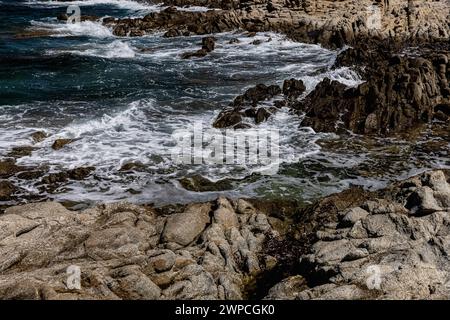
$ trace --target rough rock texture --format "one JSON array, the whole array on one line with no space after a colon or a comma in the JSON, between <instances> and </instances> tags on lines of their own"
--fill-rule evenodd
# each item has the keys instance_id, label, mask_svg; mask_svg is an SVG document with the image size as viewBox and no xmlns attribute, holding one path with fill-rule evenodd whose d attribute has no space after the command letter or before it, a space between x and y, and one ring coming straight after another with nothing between
<instances>
[{"instance_id":1,"label":"rough rock texture","mask_svg":"<svg viewBox=\"0 0 450 320\"><path fill-rule=\"evenodd\" d=\"M206 12L184 12L170 6L161 12L151 13L142 18L128 19L104 19L104 23L111 26L115 34L121 36L139 36L159 30L168 30L164 36L187 36L191 34L211 34L239 29L251 32L264 31L281 32L298 41L321 44L326 47L339 48L347 44L359 47L347 51L338 60L338 64L348 66L361 65L360 59L369 67L364 78L368 81L357 88L348 88L337 82L324 81L300 104L291 103L305 91L301 83L288 83L283 86L283 94L290 99L257 106L254 100L240 100L225 108L213 124L217 128L245 129L265 121L281 106L291 107L306 115L304 124L318 131L333 132L343 129L355 132L386 135L405 131L435 119L447 122L449 115L449 59L448 40L450 33L450 13L448 1L402 0L377 1L363 0L318 0L286 1L282 0L266 1L238 1L229 0L206 2L199 0L168 0L165 5L209 5L223 10L210 10ZM433 52L427 54L396 51L394 55L381 54L376 50L382 42L390 44L389 52L401 44L405 47L427 44L433 46L440 42L447 43L447 49L440 53ZM203 46L199 51L183 53L182 58L203 57L210 51ZM364 46L370 42L370 47Z\"/></svg>"},{"instance_id":2,"label":"rough rock texture","mask_svg":"<svg viewBox=\"0 0 450 320\"><path fill-rule=\"evenodd\" d=\"M371 1L367 0L314 0L288 1L280 0L264 1L258 0L254 1L224 0L208 2L213 7L218 7L224 10L211 10L207 12L185 12L179 11L174 7L170 7L159 13L151 13L142 18L128 19L105 19L104 23L114 26L114 34L121 36L138 36L158 30L165 30L176 27L180 34L187 35L191 33L198 34L216 33L239 29L250 31L274 31L286 33L295 39L304 42L320 43L326 46L335 47L340 47L345 43L352 44L363 38L372 38L417 41L432 41L436 39L447 39L450 33L448 1L408 0ZM206 5L204 0L167 0L166 5Z\"/></svg>"},{"instance_id":3,"label":"rough rock texture","mask_svg":"<svg viewBox=\"0 0 450 320\"><path fill-rule=\"evenodd\" d=\"M258 124L267 120L272 114L276 112L278 108L286 105L288 100L294 100L302 94L305 90L305 86L301 80L292 79L284 81L283 88L281 88L277 85L271 85L267 86L263 84L259 84L254 87L248 89L241 95L237 96L231 104L220 113L212 125L217 128L227 128L232 127L236 129L243 129L251 127L254 124ZM273 100L278 97L280 99Z\"/></svg>"},{"instance_id":4,"label":"rough rock texture","mask_svg":"<svg viewBox=\"0 0 450 320\"><path fill-rule=\"evenodd\" d=\"M432 171L394 184L379 192L367 192L361 189L351 189L325 198L310 206L299 208L290 204L257 202L243 200L231 201L223 197L213 202L191 204L170 214L166 211L122 203L99 206L79 212L69 211L58 203L46 202L7 208L0 221L0 298L7 299L240 299L251 297L277 299L428 299L449 298L450 272L449 250L450 236L450 178L441 171ZM69 266L79 266L81 273L81 289L70 287ZM296 213L283 222L275 216L286 216L286 209Z\"/></svg>"},{"instance_id":5,"label":"rough rock texture","mask_svg":"<svg viewBox=\"0 0 450 320\"><path fill-rule=\"evenodd\" d=\"M336 81L324 80L302 101L292 107L306 114L303 125L311 127L317 131L328 132L334 132L340 129L347 129L357 133L376 134L388 134L402 132L424 123L429 123L436 118L442 121L449 121L450 90L448 80L450 76L450 53L447 42L440 50L437 46L431 53L426 47L421 50L405 52L403 51L391 53L379 48L375 48L364 45L346 51L338 57L337 65L364 65L366 82L355 88L349 88Z\"/></svg>"},{"instance_id":6,"label":"rough rock texture","mask_svg":"<svg viewBox=\"0 0 450 320\"><path fill-rule=\"evenodd\" d=\"M298 275L287 278L270 289L267 298L278 299L449 299L450 273L449 248L450 238L450 186L445 175L441 170L427 173L396 184L368 198L359 205L354 207L329 211L328 222L315 229L312 243L299 258ZM321 206L314 206L309 214L309 218L319 219L321 214Z\"/></svg>"},{"instance_id":7,"label":"rough rock texture","mask_svg":"<svg viewBox=\"0 0 450 320\"><path fill-rule=\"evenodd\" d=\"M159 215L152 209L122 203L100 206L77 213L68 210L58 203L46 202L8 208L0 218L0 298L5 299L238 299L244 298L246 279L261 272L265 267L265 256L262 252L262 244L267 236L277 236L266 216L257 212L251 204L242 200L231 202L223 197L214 202L188 206L185 210L169 216ZM81 268L81 289L69 288L67 268L73 265Z\"/></svg>"}]
</instances>

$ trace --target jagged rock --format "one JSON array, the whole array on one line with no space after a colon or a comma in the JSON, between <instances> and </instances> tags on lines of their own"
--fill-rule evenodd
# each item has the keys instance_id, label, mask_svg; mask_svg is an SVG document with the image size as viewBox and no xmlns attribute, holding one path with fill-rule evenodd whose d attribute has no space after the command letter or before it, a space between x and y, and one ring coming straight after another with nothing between
<instances>
[{"instance_id":1,"label":"jagged rock","mask_svg":"<svg viewBox=\"0 0 450 320\"><path fill-rule=\"evenodd\" d=\"M196 51L192 52L186 52L181 55L182 60L183 59L189 59L193 57L203 57L207 55L209 52L214 51L216 38L212 37L204 37L202 40L202 48Z\"/></svg>"},{"instance_id":2,"label":"jagged rock","mask_svg":"<svg viewBox=\"0 0 450 320\"><path fill-rule=\"evenodd\" d=\"M223 110L218 116L216 120L214 121L213 126L217 128L221 128L234 127L235 129L246 128L241 125L248 125L242 123L243 118L252 118L256 125L268 119L276 110L275 106L269 110L264 107L257 108L258 103L271 99L281 93L281 88L276 85L267 86L263 84L259 84L247 90L243 94L236 97L231 105Z\"/></svg>"},{"instance_id":3,"label":"jagged rock","mask_svg":"<svg viewBox=\"0 0 450 320\"><path fill-rule=\"evenodd\" d=\"M97 16L86 15L82 15L81 14L80 19L81 22L86 21L98 21L99 19L99 17ZM69 17L66 13L65 13L57 15L57 19L60 21L67 21Z\"/></svg>"},{"instance_id":4,"label":"jagged rock","mask_svg":"<svg viewBox=\"0 0 450 320\"><path fill-rule=\"evenodd\" d=\"M48 175L42 178L42 183L51 185L52 184L65 182L70 179L75 180L82 180L88 177L95 169L95 167L79 167L81 168L77 168L65 171L55 173L51 173Z\"/></svg>"},{"instance_id":5,"label":"jagged rock","mask_svg":"<svg viewBox=\"0 0 450 320\"><path fill-rule=\"evenodd\" d=\"M177 37L182 35L182 33L178 30L174 28L169 29L166 33L164 33L163 37L169 38L173 37Z\"/></svg>"},{"instance_id":6,"label":"jagged rock","mask_svg":"<svg viewBox=\"0 0 450 320\"><path fill-rule=\"evenodd\" d=\"M306 113L303 125L312 127L316 131L334 132L344 129L358 133L387 135L406 131L414 128L421 124L430 123L436 111L441 111L436 106L448 102L449 97L447 93L448 83L446 74L439 73L436 54L429 54L425 51L419 56L402 56L395 54L382 52L386 48L362 50L364 48L350 49L350 53L343 53L343 57L338 64L339 65L344 61L353 65L353 59L360 59L367 61L365 73L368 81L355 88L349 88L338 82L325 79L301 102L294 105L302 113Z\"/></svg>"},{"instance_id":7,"label":"jagged rock","mask_svg":"<svg viewBox=\"0 0 450 320\"><path fill-rule=\"evenodd\" d=\"M450 200L448 177L441 171L432 171L396 184L357 202L357 206L345 210L329 211L331 223L322 224L314 234L319 234L304 251L300 258L301 277L288 278L275 286L269 291L268 298L327 299L449 299L448 286L450 278L450 262L448 256L450 248L447 244L450 236L450 209L441 207ZM299 226L307 223L312 219L318 220L321 214L320 206L313 205L307 221L300 217ZM410 206L411 197L415 198ZM389 198L378 199L382 196ZM410 210L417 207L417 211Z\"/></svg>"},{"instance_id":8,"label":"jagged rock","mask_svg":"<svg viewBox=\"0 0 450 320\"><path fill-rule=\"evenodd\" d=\"M169 5L174 4L204 5L224 10L212 10L205 12L193 12L179 11L174 7L170 7L160 12L153 12L142 18L128 18L104 21L104 23L113 27L113 33L118 36L137 36L164 29L176 28L181 31L187 30L196 34L206 34L217 33L240 29L247 31L250 36L259 31L272 31L284 33L297 41L321 44L328 47L341 47L345 44L352 45L365 42L369 39L390 39L394 42L422 43L448 38L450 31L448 23L448 4L442 1L425 2L417 3L413 15L408 9L409 0L393 0L388 3L365 0L351 2L345 1L332 1L322 0L311 3L307 1L290 1L274 0L269 2L257 1L244 2L234 1L220 1L206 2L202 0L171 0L163 1ZM382 22L379 26L371 17L378 14Z\"/></svg>"},{"instance_id":9,"label":"jagged rock","mask_svg":"<svg viewBox=\"0 0 450 320\"><path fill-rule=\"evenodd\" d=\"M286 80L284 81L282 91L284 95L290 98L294 99L300 96L306 89L305 85L304 85L303 81L294 79L289 79L291 80Z\"/></svg>"},{"instance_id":10,"label":"jagged rock","mask_svg":"<svg viewBox=\"0 0 450 320\"><path fill-rule=\"evenodd\" d=\"M202 39L202 49L207 50L205 51L210 52L214 50L215 46L215 42L217 39L213 37L205 37L203 38Z\"/></svg>"},{"instance_id":11,"label":"jagged rock","mask_svg":"<svg viewBox=\"0 0 450 320\"><path fill-rule=\"evenodd\" d=\"M0 298L5 299L243 299L246 279L262 271L263 261L267 260L262 252L264 239L274 232L266 219L244 200L239 201L239 212L236 204L222 197L217 202L190 205L183 211L168 216L158 215L154 209L122 203L102 205L77 213L67 210L60 204L49 202L7 208L0 218ZM68 266L79 267L81 277L80 289L70 288Z\"/></svg>"},{"instance_id":12,"label":"jagged rock","mask_svg":"<svg viewBox=\"0 0 450 320\"><path fill-rule=\"evenodd\" d=\"M260 102L271 98L281 93L281 89L278 85L273 85L267 86L263 84L259 84L247 90L246 90L244 94L238 96L234 99L233 104L235 106L249 105L256 106L258 102Z\"/></svg>"}]
</instances>

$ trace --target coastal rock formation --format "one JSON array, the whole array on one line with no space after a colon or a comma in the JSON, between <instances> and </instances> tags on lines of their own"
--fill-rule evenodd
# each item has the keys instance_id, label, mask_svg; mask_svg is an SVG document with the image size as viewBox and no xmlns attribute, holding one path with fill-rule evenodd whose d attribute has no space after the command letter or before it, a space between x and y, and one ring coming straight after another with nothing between
<instances>
[{"instance_id":1,"label":"coastal rock formation","mask_svg":"<svg viewBox=\"0 0 450 320\"><path fill-rule=\"evenodd\" d=\"M225 128L232 127L236 129L244 129L252 126L252 124L244 120L252 119L254 124L258 124L267 120L278 108L286 105L288 100L294 100L302 94L306 89L302 81L295 79L284 80L283 89L276 85L271 85L267 86L263 84L259 84L245 91L244 94L237 96L232 103L219 114L213 125L215 128ZM280 99L272 101L279 95Z\"/></svg>"},{"instance_id":2,"label":"coastal rock formation","mask_svg":"<svg viewBox=\"0 0 450 320\"><path fill-rule=\"evenodd\" d=\"M194 57L202 57L206 56L209 52L212 52L215 48L215 42L217 39L213 37L205 37L203 38L202 39L202 48L196 51L192 52L186 52L181 55L182 60L183 59L188 59Z\"/></svg>"},{"instance_id":3,"label":"coastal rock formation","mask_svg":"<svg viewBox=\"0 0 450 320\"><path fill-rule=\"evenodd\" d=\"M430 123L437 116L442 120L447 121L449 115L448 106L450 102L450 90L448 82L450 75L450 53L448 49L435 52L422 51L385 53L380 50L365 46L354 49L349 49L348 53L344 52L338 60L339 64L357 64L366 66L365 75L367 81L356 88L349 88L336 81L324 80L302 101L293 107L306 114L303 125L311 127L317 131L328 132L334 132L340 129L347 129L357 133L373 133L386 135L391 133L402 132L424 123Z\"/></svg>"},{"instance_id":4,"label":"coastal rock formation","mask_svg":"<svg viewBox=\"0 0 450 320\"><path fill-rule=\"evenodd\" d=\"M0 218L0 298L5 299L234 299L243 299L246 279L260 273L265 267L264 261L269 260L262 252L262 244L267 236L277 236L266 216L257 212L252 205L242 199L233 203L223 197L214 202L188 205L183 211L167 216L157 214L155 210L122 203L100 206L77 213L69 211L57 203L46 202L8 208ZM79 289L70 286L70 271L74 268L81 268L81 285Z\"/></svg>"},{"instance_id":5,"label":"coastal rock formation","mask_svg":"<svg viewBox=\"0 0 450 320\"><path fill-rule=\"evenodd\" d=\"M345 0L341 1L323 0L311 1L307 0L299 1L290 1L278 0L266 1L256 0L252 1L224 0L219 2L210 2L212 7L219 7L224 10L210 10L206 12L193 12L179 11L174 7L170 7L160 12L151 13L142 18L108 19L103 22L113 27L114 34L120 36L141 36L150 32L175 28L183 35L187 32L197 34L219 33L236 29L241 29L254 32L261 31L272 31L285 33L294 39L303 42L320 43L325 46L332 47L341 47L345 44L353 44L365 38L391 39L395 41L404 41L425 42L448 38L450 33L448 2L442 1L410 0L371 1L367 0ZM166 5L205 5L204 0L167 0Z\"/></svg>"},{"instance_id":6,"label":"coastal rock formation","mask_svg":"<svg viewBox=\"0 0 450 320\"><path fill-rule=\"evenodd\" d=\"M327 204L338 209L328 210L327 222L315 229L312 242L299 259L298 274L285 279L271 288L266 298L273 299L448 299L450 282L449 242L450 238L450 191L449 178L441 171L434 171L397 183L375 195L371 196L352 207L343 208L336 204L336 198ZM303 222L320 219L323 206L315 206L310 209ZM298 222L301 229L302 218Z\"/></svg>"},{"instance_id":7,"label":"coastal rock formation","mask_svg":"<svg viewBox=\"0 0 450 320\"><path fill-rule=\"evenodd\" d=\"M102 205L79 212L68 211L61 204L50 202L38 203L8 208L0 218L0 298L6 299L240 299L257 296L273 299L418 299L449 298L448 287L450 279L449 243L450 237L450 191L449 178L443 171L431 171L395 184L374 194L357 188L324 198L312 205L301 208L276 203L272 205L243 200L232 201L222 197L215 201L188 205L171 213L167 210L121 203ZM275 216L286 215L285 210L293 210L294 214L284 222ZM80 270L80 287L72 278ZM264 290L268 283L274 285ZM285 273L287 278L279 279Z\"/></svg>"}]
</instances>

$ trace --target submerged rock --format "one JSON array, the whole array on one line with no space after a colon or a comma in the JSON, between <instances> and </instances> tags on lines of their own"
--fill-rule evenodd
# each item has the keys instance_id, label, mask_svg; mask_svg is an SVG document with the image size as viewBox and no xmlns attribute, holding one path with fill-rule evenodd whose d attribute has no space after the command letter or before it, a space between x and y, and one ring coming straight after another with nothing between
<instances>
[{"instance_id":1,"label":"submerged rock","mask_svg":"<svg viewBox=\"0 0 450 320\"><path fill-rule=\"evenodd\" d=\"M36 151L36 148L31 146L23 146L19 147L14 147L7 155L7 156L15 158L19 158L23 157L30 156L35 149Z\"/></svg>"},{"instance_id":2,"label":"submerged rock","mask_svg":"<svg viewBox=\"0 0 450 320\"><path fill-rule=\"evenodd\" d=\"M23 168L19 166L16 165L14 160L8 159L6 160L1 160L0 163L0 179L2 178L6 178L10 177L23 170Z\"/></svg>"},{"instance_id":3,"label":"submerged rock","mask_svg":"<svg viewBox=\"0 0 450 320\"><path fill-rule=\"evenodd\" d=\"M236 97L232 103L219 114L213 124L214 128L224 128L233 127L236 129L240 129L248 127L249 125L241 122L246 118L250 118L257 124L267 120L277 108L275 107L258 107L259 103L269 100L282 93L282 91L280 87L276 85L267 86L263 84L259 84L247 90L242 94Z\"/></svg>"},{"instance_id":4,"label":"submerged rock","mask_svg":"<svg viewBox=\"0 0 450 320\"><path fill-rule=\"evenodd\" d=\"M47 133L43 131L37 131L31 135L31 137L34 143L38 143L43 141L44 140L48 137Z\"/></svg>"},{"instance_id":5,"label":"submerged rock","mask_svg":"<svg viewBox=\"0 0 450 320\"><path fill-rule=\"evenodd\" d=\"M69 179L74 180L83 180L87 178L95 169L95 167L80 167L73 169L69 170L55 173L51 173L46 176L42 178L41 183L49 185L52 185L62 183L68 181Z\"/></svg>"},{"instance_id":6,"label":"submerged rock","mask_svg":"<svg viewBox=\"0 0 450 320\"><path fill-rule=\"evenodd\" d=\"M7 201L11 200L13 195L18 189L14 184L9 181L5 180L0 180L0 201Z\"/></svg>"},{"instance_id":7,"label":"submerged rock","mask_svg":"<svg viewBox=\"0 0 450 320\"><path fill-rule=\"evenodd\" d=\"M60 150L61 149L65 146L69 144L74 142L76 140L74 139L56 139L52 145L52 149L56 150Z\"/></svg>"},{"instance_id":8,"label":"submerged rock","mask_svg":"<svg viewBox=\"0 0 450 320\"><path fill-rule=\"evenodd\" d=\"M203 38L202 39L202 48L196 51L192 52L186 52L181 55L182 60L183 59L189 59L193 57L203 57L207 55L208 53L213 51L215 47L215 42L217 39L213 37L205 37Z\"/></svg>"},{"instance_id":9,"label":"submerged rock","mask_svg":"<svg viewBox=\"0 0 450 320\"><path fill-rule=\"evenodd\" d=\"M221 180L214 182L200 175L196 175L191 177L186 177L179 180L180 184L186 189L190 191L201 192L216 191L220 191L229 190L233 188L231 181L227 179Z\"/></svg>"}]
</instances>

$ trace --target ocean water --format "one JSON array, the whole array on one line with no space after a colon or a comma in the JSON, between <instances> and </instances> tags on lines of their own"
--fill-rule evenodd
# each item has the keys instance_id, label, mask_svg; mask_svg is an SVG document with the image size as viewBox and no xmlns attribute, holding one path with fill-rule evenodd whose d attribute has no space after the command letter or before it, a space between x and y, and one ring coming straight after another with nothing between
<instances>
[{"instance_id":1,"label":"ocean water","mask_svg":"<svg viewBox=\"0 0 450 320\"><path fill-rule=\"evenodd\" d=\"M382 141L378 149L350 148L348 143L339 148L325 148L317 141L339 141L339 137L331 134L320 134L300 125L300 118L283 108L259 128L266 130L280 130L280 169L276 175L261 175L251 168L225 165L181 165L174 162L170 154L175 143L173 133L200 122L208 130L219 112L239 94L259 83L281 85L284 79L295 78L303 80L309 93L325 76L353 87L364 80L350 68L330 69L338 53L318 46L293 42L282 35L273 33L259 33L253 38L242 32L216 34L216 49L204 58L187 60L179 58L181 53L199 49L202 36L165 38L159 33L133 38L115 37L109 29L96 22L84 22L73 24L58 21L56 17L67 10L68 2L0 0L0 158L5 156L13 147L31 144L30 134L36 131L46 131L50 137L34 146L38 147L31 155L18 159L18 164L32 167L46 166L53 172L85 166L95 166L95 173L87 180L71 182L50 195L53 199L80 202L127 200L135 202L159 204L206 200L217 197L218 192L191 192L182 188L178 179L199 174L211 180L232 179L234 188L221 193L229 196L270 197L287 197L308 201L322 195L338 191L354 184L376 189L395 178L408 176L430 167L449 167L448 155L438 155L421 161L420 156L405 152L400 156L380 157L386 146L408 147L405 141ZM165 7L128 0L87 0L69 2L80 6L82 15L125 17L138 17ZM40 193L35 181L23 180L13 177L14 182L30 193ZM56 152L50 147L56 138L71 138L77 141ZM124 172L119 169L126 163L139 163L140 170ZM379 174L370 170L383 160ZM22 36L38 31L45 36ZM200 6L181 10L207 10ZM240 39L239 43L229 44L232 38ZM362 138L353 135L356 146ZM256 39L263 40L260 45L251 44Z\"/></svg>"}]
</instances>

